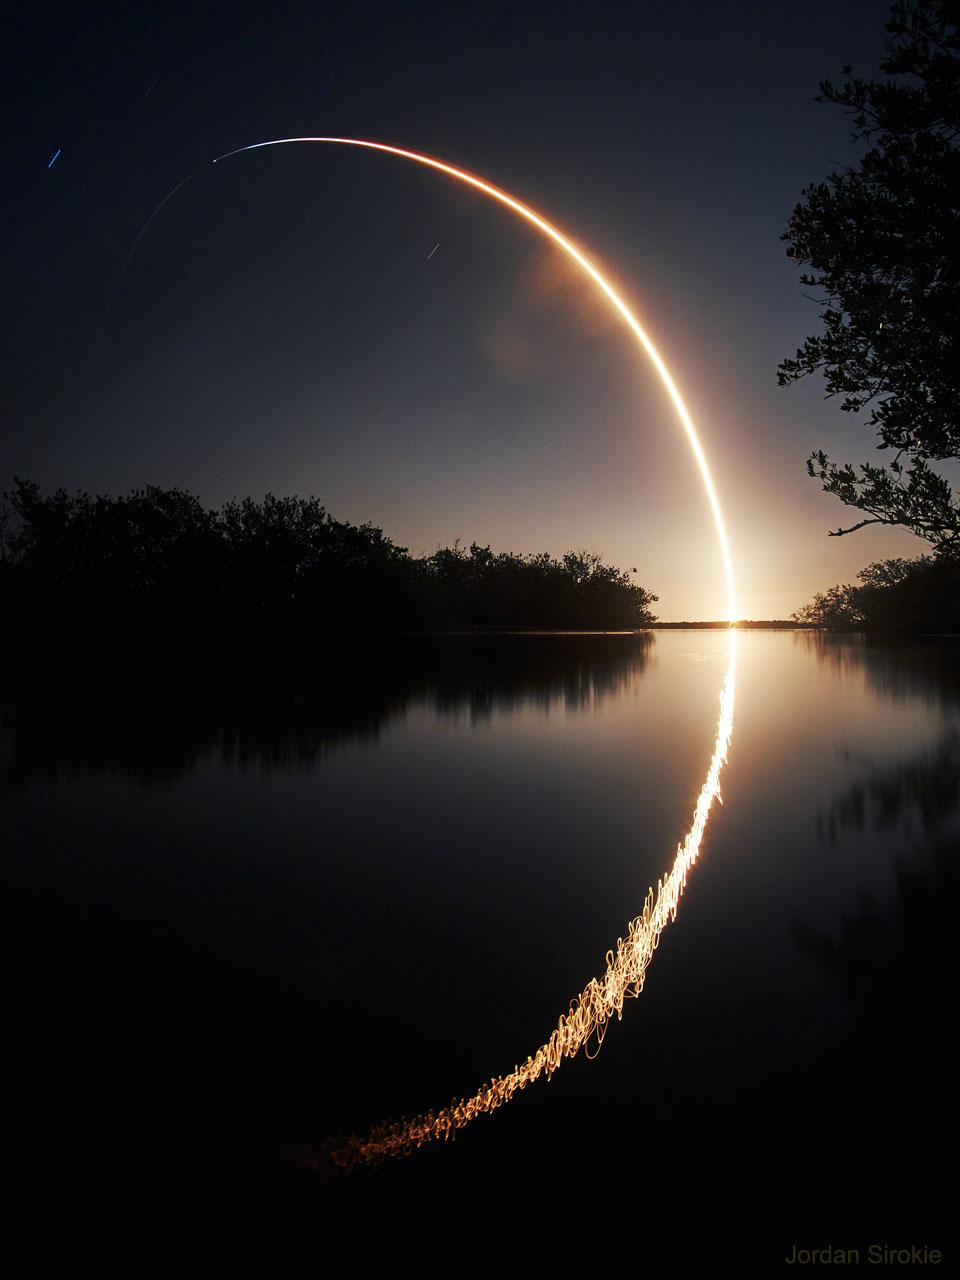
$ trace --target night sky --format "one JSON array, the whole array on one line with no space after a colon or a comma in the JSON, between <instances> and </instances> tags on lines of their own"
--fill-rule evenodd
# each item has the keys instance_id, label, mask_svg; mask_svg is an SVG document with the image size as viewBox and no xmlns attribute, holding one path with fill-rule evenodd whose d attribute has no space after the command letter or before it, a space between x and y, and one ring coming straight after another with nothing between
<instances>
[{"instance_id":1,"label":"night sky","mask_svg":"<svg viewBox=\"0 0 960 1280\"><path fill-rule=\"evenodd\" d=\"M483 176L541 211L594 257L624 290L670 367L699 428L726 516L744 618L780 617L875 559L922 553L926 545L906 533L869 529L840 540L825 535L855 517L805 475L805 457L821 446L837 461L864 461L874 453L870 428L823 397L819 380L781 391L775 369L818 323L779 238L803 187L859 155L840 109L814 103L818 82L848 64L875 75L889 7L885 0L802 0L789 4L571 4L109 4L27 12L4 56L3 406L0 488L18 474L42 485L116 494L150 484L184 487L212 508L233 497L314 493L338 519L375 524L416 555L462 540L519 552L597 550L659 595L663 620L725 617L725 586L712 521L691 453L655 376L622 326L533 230L485 198L405 160L336 146L278 146L211 163L223 153L272 138L322 134L374 139L428 153Z\"/></svg>"}]
</instances>

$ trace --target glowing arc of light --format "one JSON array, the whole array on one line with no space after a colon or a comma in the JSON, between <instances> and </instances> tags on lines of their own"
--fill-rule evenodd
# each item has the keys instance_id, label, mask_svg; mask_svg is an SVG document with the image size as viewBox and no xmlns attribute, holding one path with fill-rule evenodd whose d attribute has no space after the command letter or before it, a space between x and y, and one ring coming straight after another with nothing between
<instances>
[{"instance_id":1,"label":"glowing arc of light","mask_svg":"<svg viewBox=\"0 0 960 1280\"><path fill-rule=\"evenodd\" d=\"M724 522L707 460L691 417L675 383L658 351L630 308L613 286L583 252L550 222L524 203L473 173L424 154L389 144L345 137L299 137L270 140L242 147L215 158L215 163L250 150L276 146L307 143L347 145L381 152L408 159L454 178L482 192L506 206L532 224L561 248L595 284L626 323L655 367L673 403L696 460L714 519L727 580L729 621L736 620L734 577Z\"/></svg>"},{"instance_id":2,"label":"glowing arc of light","mask_svg":"<svg viewBox=\"0 0 960 1280\"><path fill-rule=\"evenodd\" d=\"M342 1142L328 1142L318 1151L307 1149L298 1158L327 1172L374 1164L387 1157L406 1154L430 1140L448 1138L478 1115L492 1112L545 1073L548 1079L566 1058L601 1042L612 1015L621 1018L625 999L638 996L662 930L675 918L689 871L696 861L713 801L720 798L719 774L726 760L733 726L736 632L731 629L729 663L724 685L712 759L697 801L690 830L678 848L671 869L647 895L642 912L630 922L615 951L608 952L603 977L591 980L574 1000L547 1041L512 1072L494 1078L469 1098L456 1099L442 1110L373 1127L365 1138L355 1135ZM691 418L666 365L630 308L592 262L550 222L515 198L477 176L429 156L387 144L349 138L307 137L271 140L228 152L218 160L259 148L297 143L339 143L393 154L433 168L479 190L513 210L554 241L597 286L626 323L654 365L676 409L696 459L713 514L726 573L731 624L736 620L734 580L724 523L709 468Z\"/></svg>"}]
</instances>

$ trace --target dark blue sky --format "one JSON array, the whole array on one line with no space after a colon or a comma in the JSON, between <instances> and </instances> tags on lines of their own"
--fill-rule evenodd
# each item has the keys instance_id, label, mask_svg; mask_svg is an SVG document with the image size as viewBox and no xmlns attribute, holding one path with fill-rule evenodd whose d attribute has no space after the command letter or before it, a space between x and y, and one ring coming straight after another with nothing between
<instances>
[{"instance_id":1,"label":"dark blue sky","mask_svg":"<svg viewBox=\"0 0 960 1280\"><path fill-rule=\"evenodd\" d=\"M518 551L597 549L659 594L664 619L722 617L725 591L710 516L689 448L652 373L591 292L531 230L481 197L400 159L330 147L265 148L213 166L215 156L269 138L318 133L395 142L476 172L540 210L596 257L624 289L676 377L699 428L727 519L744 617L781 616L874 559L924 550L910 535L883 530L827 540L846 513L804 474L808 452L822 446L840 461L867 459L874 443L866 426L823 399L819 383L780 391L775 368L817 324L779 238L803 187L856 156L842 112L813 101L820 78L839 78L845 62L873 75L881 55L887 3L814 0L792 4L447 4L101 5L54 18L37 8L5 55L4 355L0 484L19 474L51 487L118 493L150 483L188 488L210 506L246 493L317 494L337 518L373 522L417 554L458 538Z\"/></svg>"}]
</instances>

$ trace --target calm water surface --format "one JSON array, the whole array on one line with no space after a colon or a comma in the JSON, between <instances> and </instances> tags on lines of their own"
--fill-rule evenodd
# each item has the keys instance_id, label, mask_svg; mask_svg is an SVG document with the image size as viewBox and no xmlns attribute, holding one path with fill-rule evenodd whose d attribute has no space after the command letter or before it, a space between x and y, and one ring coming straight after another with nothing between
<instances>
[{"instance_id":1,"label":"calm water surface","mask_svg":"<svg viewBox=\"0 0 960 1280\"><path fill-rule=\"evenodd\" d=\"M289 662L277 656L184 669L123 664L10 678L2 693L2 838L12 882L7 936L16 1083L11 1100L19 1210L36 1250L128 1269L162 1257L281 1273L306 1266L410 1258L440 1275L475 1253L578 1257L621 1239L665 1275L739 1259L740 1274L775 1274L794 1247L954 1246L940 1157L956 1149L956 1106L945 1041L953 1014L960 795L960 646L948 640L903 645L784 632L740 633L734 739L722 789L676 922L664 934L639 1001L631 1001L594 1062L578 1059L447 1143L325 1188L282 1153L461 1097L537 1048L625 930L686 832L712 751L730 635L686 630L643 637L451 637Z\"/></svg>"}]
</instances>

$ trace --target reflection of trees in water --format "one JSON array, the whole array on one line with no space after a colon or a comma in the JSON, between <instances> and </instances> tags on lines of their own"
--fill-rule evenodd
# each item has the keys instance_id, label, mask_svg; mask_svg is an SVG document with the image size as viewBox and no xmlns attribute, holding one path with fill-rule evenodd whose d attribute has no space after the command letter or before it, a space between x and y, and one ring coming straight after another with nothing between
<instances>
[{"instance_id":1,"label":"reflection of trees in water","mask_svg":"<svg viewBox=\"0 0 960 1280\"><path fill-rule=\"evenodd\" d=\"M832 846L845 828L867 833L874 829L881 829L903 824L909 830L917 818L924 834L936 839L954 814L960 809L960 731L954 729L926 753L912 760L891 766L875 767L865 779L855 782L834 801L817 823L821 834Z\"/></svg>"},{"instance_id":2,"label":"reflection of trees in water","mask_svg":"<svg viewBox=\"0 0 960 1280\"><path fill-rule=\"evenodd\" d=\"M960 640L955 636L926 636L918 640L897 641L889 636L852 635L833 635L827 631L796 631L794 642L812 650L819 660L845 674L863 672L869 687L883 698L922 698L929 703L960 705Z\"/></svg>"},{"instance_id":3,"label":"reflection of trees in water","mask_svg":"<svg viewBox=\"0 0 960 1280\"><path fill-rule=\"evenodd\" d=\"M879 695L900 700L919 697L938 704L960 705L960 640L956 637L933 637L901 642L885 637L865 635L840 635L823 632L800 631L795 633L795 642L814 652L818 660L845 674L862 672L870 688Z\"/></svg>"},{"instance_id":4,"label":"reflection of trees in water","mask_svg":"<svg viewBox=\"0 0 960 1280\"><path fill-rule=\"evenodd\" d=\"M954 1077L955 975L957 971L960 845L955 824L960 811L960 735L954 730L924 755L896 765L879 767L839 795L820 820L822 838L834 845L845 830L867 840L881 832L902 832L912 849L896 861L894 891L883 904L863 895L833 933L795 924L796 945L842 986L851 1017L847 1036L836 1043L819 1085L828 1114L836 1116L838 1139L852 1125L868 1177L879 1185L891 1177L917 1213L943 1212L947 1192L936 1171L955 1141L958 1115Z\"/></svg>"},{"instance_id":5,"label":"reflection of trees in water","mask_svg":"<svg viewBox=\"0 0 960 1280\"><path fill-rule=\"evenodd\" d=\"M844 831L856 831L864 840L881 831L901 830L914 846L913 854L897 860L896 889L890 901L882 908L864 896L856 913L844 916L837 936L798 928L798 941L828 972L840 974L858 997L879 1009L903 980L896 975L926 969L945 944L955 950L954 913L958 844L955 822L960 813L960 732L953 730L927 752L903 763L875 767L865 779L852 783L819 818L821 837L834 846ZM923 996L911 988L908 999L912 1005ZM932 978L942 971L937 962Z\"/></svg>"},{"instance_id":6,"label":"reflection of trees in water","mask_svg":"<svg viewBox=\"0 0 960 1280\"><path fill-rule=\"evenodd\" d=\"M520 636L498 636L476 637L456 665L440 662L418 693L439 712L452 717L467 711L472 721L488 718L493 714L534 707L546 713L561 706L568 711L580 711L623 692L634 677L646 669L652 651L653 635L646 633L634 636Z\"/></svg>"},{"instance_id":7,"label":"reflection of trees in water","mask_svg":"<svg viewBox=\"0 0 960 1280\"><path fill-rule=\"evenodd\" d=\"M0 776L7 786L20 786L32 779L107 773L134 777L143 784L169 782L188 774L200 758L217 750L223 761L264 768L309 765L345 742L375 739L385 725L403 716L414 698L449 716L467 710L473 718L522 707L584 709L618 693L645 670L653 647L650 634L602 635L473 635L394 638L350 647L279 648L185 660L168 651L129 661L72 658L68 666L42 661L8 674L0 690Z\"/></svg>"}]
</instances>

